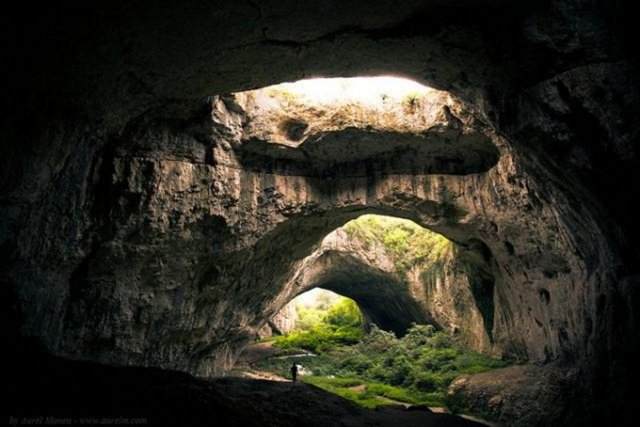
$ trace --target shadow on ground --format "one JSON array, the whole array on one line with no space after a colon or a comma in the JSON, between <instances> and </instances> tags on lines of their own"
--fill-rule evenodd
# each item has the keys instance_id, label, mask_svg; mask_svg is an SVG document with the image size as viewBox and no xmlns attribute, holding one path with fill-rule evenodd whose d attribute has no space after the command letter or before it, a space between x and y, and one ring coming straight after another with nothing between
<instances>
[{"instance_id":1,"label":"shadow on ground","mask_svg":"<svg viewBox=\"0 0 640 427\"><path fill-rule=\"evenodd\" d=\"M183 373L150 368L130 367L115 367L87 362L62 360L45 354L35 345L22 343L14 345L9 362L5 367L9 381L5 382L7 398L5 420L20 420L25 421L24 417L42 418L41 424L46 424L48 416L64 424L86 424L89 417L95 423L104 423L103 418L119 425L144 424L229 426L325 426L332 425L355 426L368 425L377 426L475 426L479 424L446 414L436 414L424 409L406 409L399 407L388 407L378 410L368 410L342 398L307 384L235 378L199 379Z\"/></svg>"}]
</instances>

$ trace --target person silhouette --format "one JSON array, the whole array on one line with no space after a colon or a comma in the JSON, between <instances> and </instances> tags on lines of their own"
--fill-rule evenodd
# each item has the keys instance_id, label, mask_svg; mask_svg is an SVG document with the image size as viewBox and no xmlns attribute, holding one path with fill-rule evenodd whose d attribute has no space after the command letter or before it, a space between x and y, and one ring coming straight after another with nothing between
<instances>
[{"instance_id":1,"label":"person silhouette","mask_svg":"<svg viewBox=\"0 0 640 427\"><path fill-rule=\"evenodd\" d=\"M296 364L294 362L290 369L290 371L293 383L295 384L297 380L298 368Z\"/></svg>"}]
</instances>

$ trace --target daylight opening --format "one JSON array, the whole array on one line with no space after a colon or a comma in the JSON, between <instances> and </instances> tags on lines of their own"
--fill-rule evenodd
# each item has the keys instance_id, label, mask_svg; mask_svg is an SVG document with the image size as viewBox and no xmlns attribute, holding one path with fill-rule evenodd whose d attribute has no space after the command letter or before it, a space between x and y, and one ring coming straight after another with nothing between
<instances>
[{"instance_id":1,"label":"daylight opening","mask_svg":"<svg viewBox=\"0 0 640 427\"><path fill-rule=\"evenodd\" d=\"M290 322L286 329L286 338L278 341L284 348L301 348L314 352L322 352L336 345L343 345L354 344L362 339L364 331L362 313L356 302L352 299L322 288L315 288L298 296L288 303L283 310Z\"/></svg>"},{"instance_id":2,"label":"daylight opening","mask_svg":"<svg viewBox=\"0 0 640 427\"><path fill-rule=\"evenodd\" d=\"M322 78L286 83L225 95L217 99L214 114L221 126L227 126L231 110L243 125L234 131L240 139L236 147L243 166L256 170L267 168L271 172L323 177L367 174L365 163L378 172L401 174L420 174L424 173L459 174L475 173L487 170L497 163L498 151L488 137L465 124L469 121L461 104L447 92L430 88L413 81L397 77L383 76L379 77Z\"/></svg>"},{"instance_id":3,"label":"daylight opening","mask_svg":"<svg viewBox=\"0 0 640 427\"><path fill-rule=\"evenodd\" d=\"M407 79L384 77L327 78L312 79L280 84L232 94L238 104L249 118L249 125L243 130L253 137L274 143L297 146L309 137L321 132L330 132L348 128L361 128L372 127L380 130L402 132L421 132L447 120L442 115L442 107L453 108L455 104L448 93L436 90Z\"/></svg>"},{"instance_id":4,"label":"daylight opening","mask_svg":"<svg viewBox=\"0 0 640 427\"><path fill-rule=\"evenodd\" d=\"M413 404L441 407L445 405L447 387L461 374L482 372L508 364L475 351L490 340L493 286L483 268L484 257L475 257L472 250L461 250L445 237L406 219L367 214L348 222L325 237L316 251L305 260L300 276L305 278L296 285L301 292L268 321L271 335L248 347L245 360L261 354L261 358L250 365L251 369L279 378L307 382L368 407L390 404Z\"/></svg>"},{"instance_id":5,"label":"daylight opening","mask_svg":"<svg viewBox=\"0 0 640 427\"><path fill-rule=\"evenodd\" d=\"M330 104L359 103L382 107L386 101L394 100L400 100L406 97L424 97L437 91L414 81L404 78L388 76L374 77L332 78L321 78L309 79L275 85L265 89L270 92L287 94L303 102L322 104Z\"/></svg>"}]
</instances>

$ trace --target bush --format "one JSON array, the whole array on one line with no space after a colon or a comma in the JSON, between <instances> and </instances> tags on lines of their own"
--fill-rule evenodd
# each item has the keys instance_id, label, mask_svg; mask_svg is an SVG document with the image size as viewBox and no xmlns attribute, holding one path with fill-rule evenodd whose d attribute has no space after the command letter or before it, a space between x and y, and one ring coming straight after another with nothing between
<instances>
[{"instance_id":1,"label":"bush","mask_svg":"<svg viewBox=\"0 0 640 427\"><path fill-rule=\"evenodd\" d=\"M314 353L323 353L335 348L339 345L353 345L359 342L364 336L362 315L357 305L353 300L343 297L324 314L317 314L321 310L305 309L300 310L301 322L305 330L296 331L286 335L275 338L275 345L284 349L300 349L310 351Z\"/></svg>"},{"instance_id":2,"label":"bush","mask_svg":"<svg viewBox=\"0 0 640 427\"><path fill-rule=\"evenodd\" d=\"M358 238L368 244L379 244L383 245L387 253L392 259L399 274L404 276L411 268L420 265L424 271L435 265L440 265L452 248L451 242L443 236L421 227L409 220L376 215L364 215L345 224L343 228L350 236Z\"/></svg>"},{"instance_id":3,"label":"bush","mask_svg":"<svg viewBox=\"0 0 640 427\"><path fill-rule=\"evenodd\" d=\"M363 373L372 367L373 362L369 356L362 354L358 354L342 360L339 364L339 368L350 370L359 374Z\"/></svg>"},{"instance_id":4,"label":"bush","mask_svg":"<svg viewBox=\"0 0 640 427\"><path fill-rule=\"evenodd\" d=\"M356 303L352 300L348 298L343 298L332 306L322 320L326 324L333 326L335 330L348 330L357 329L362 332L363 326L363 321L361 312ZM362 335L360 332L360 339Z\"/></svg>"},{"instance_id":5,"label":"bush","mask_svg":"<svg viewBox=\"0 0 640 427\"><path fill-rule=\"evenodd\" d=\"M426 345L433 336L437 333L435 327L432 325L420 325L413 323L411 327L408 329L406 334L403 338L403 340L407 349L412 350L420 347Z\"/></svg>"},{"instance_id":6,"label":"bush","mask_svg":"<svg viewBox=\"0 0 640 427\"><path fill-rule=\"evenodd\" d=\"M365 354L371 352L376 353L393 350L399 347L399 342L394 333L381 330L376 325L372 325L369 333L364 338L360 346L360 350Z\"/></svg>"},{"instance_id":7,"label":"bush","mask_svg":"<svg viewBox=\"0 0 640 427\"><path fill-rule=\"evenodd\" d=\"M304 380L367 407L373 407L390 402L375 398L381 396L398 401L431 406L444 406L447 387L455 378L464 373L477 373L506 366L505 362L459 347L452 337L430 325L413 325L402 339L397 338L394 333L381 330L373 325L370 333L363 337L353 333L355 321L350 308L346 304L334 311L324 324L314 326L311 330L293 333L286 337L279 337L276 342L282 347L292 346L317 352L321 356L295 359L314 374ZM286 376L292 360L286 359L272 362L272 370ZM349 388L363 384L367 385L365 392L358 392ZM355 342L359 343L351 346L344 346Z\"/></svg>"},{"instance_id":8,"label":"bush","mask_svg":"<svg viewBox=\"0 0 640 427\"><path fill-rule=\"evenodd\" d=\"M418 390L424 392L431 392L436 391L439 387L437 381L434 381L433 377L430 373L424 372L420 372L414 377L413 386Z\"/></svg>"}]
</instances>

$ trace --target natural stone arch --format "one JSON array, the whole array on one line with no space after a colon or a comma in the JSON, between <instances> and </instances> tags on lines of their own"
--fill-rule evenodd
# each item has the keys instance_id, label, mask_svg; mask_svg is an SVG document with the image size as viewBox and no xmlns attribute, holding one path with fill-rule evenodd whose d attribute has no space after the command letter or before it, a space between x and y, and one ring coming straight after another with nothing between
<instances>
[{"instance_id":1,"label":"natural stone arch","mask_svg":"<svg viewBox=\"0 0 640 427\"><path fill-rule=\"evenodd\" d=\"M403 335L412 322L419 323L426 323L430 320L409 292L398 279L388 272L376 270L356 259L345 254L325 253L315 260L325 269L308 285L303 288L305 292L316 287L326 289L350 298L356 302L363 314L366 328L372 323L384 330L392 331L399 335Z\"/></svg>"},{"instance_id":2,"label":"natural stone arch","mask_svg":"<svg viewBox=\"0 0 640 427\"><path fill-rule=\"evenodd\" d=\"M162 365L208 373L227 370L251 330L257 327L266 304L324 235L361 213L376 212L411 219L467 247L479 241L490 255L496 291L493 339L496 351L529 360L547 360L559 357L561 346L573 346L575 342L567 333L550 334L551 323L542 323L548 312L566 299L570 288L553 286L564 274L569 281L578 280L571 271L585 271L571 241L556 231L563 229L553 205L544 204L545 197L562 197L551 188L545 195L536 190L531 178L518 169L517 157L503 139L484 129L501 153L498 163L486 172L463 175L430 175L384 174L372 169L362 176L338 176L330 181L314 176L287 175L259 170L245 170L233 151L225 148L236 135L213 130L217 142L207 151L194 135L194 125L199 129L213 126L208 115L196 115L193 126L179 134L150 132L135 127L113 144L96 166L97 184L108 188L99 210L115 234L103 238L72 276L70 298L63 324L48 325L66 330L63 342L58 334L44 335L60 353L74 352L103 360ZM124 348L135 348L137 352L122 352L101 343L116 330ZM578 312L558 314L572 324L585 322ZM526 277L535 277L533 287L512 286ZM213 100L214 123L220 123L217 100ZM526 330L527 334L511 335L510 329ZM234 123L234 114L226 111L228 121ZM550 292L542 304L539 294ZM132 322L136 318L148 319L148 323ZM117 270L104 269L116 262ZM137 298L126 297L132 290ZM127 138L134 138L134 149Z\"/></svg>"},{"instance_id":3,"label":"natural stone arch","mask_svg":"<svg viewBox=\"0 0 640 427\"><path fill-rule=\"evenodd\" d=\"M223 354L243 328L217 329L217 317L227 313L224 292L231 283L223 257L238 250L249 257L253 243L287 218L304 214L303 205L265 208L263 221L237 217L247 204L224 184L225 171L206 167L207 149L201 155L179 155L161 143L193 143L208 133L189 126L194 112L201 113L199 98L314 75L399 73L451 91L504 140L507 150L492 176L464 179L478 189L455 199L479 215L454 227L426 217L423 222L461 242L474 236L485 243L495 258L505 286L497 287L501 300L513 302L496 322L511 323L510 352L535 360L569 362L581 368L586 402L628 402L629 373L637 354L637 243L640 232L627 192L628 182L637 182L638 72L624 39L632 40L627 7L613 2L551 2L508 5L499 1L401 6L342 4L338 18L307 9L307 4L262 3L257 7L235 2L220 5L204 2L187 7L137 5L73 9L76 4L50 5L62 19L39 18L29 11L26 25L11 19L9 30L21 43L11 43L16 65L8 95L8 141L1 149L3 202L9 207L1 211L3 262L1 282L14 287L23 316L22 333L41 337L49 351L115 363L140 363L207 373L205 358ZM147 135L160 145L156 151L139 152L133 139L119 152L109 145L138 120L149 127ZM220 185L209 196L221 198L214 206L196 201L185 181L200 189L203 175ZM414 191L404 184L388 204L413 207ZM194 314L197 305L218 307L203 320ZM435 212L445 197L433 196L426 207ZM233 181L245 184L252 174L232 173ZM188 201L173 200L166 191L180 190ZM162 312L150 315L152 292ZM254 179L260 184L285 179L266 176ZM184 208L193 209L193 217L179 214ZM241 317L229 316L236 325L246 323ZM154 274L170 274L158 284ZM570 36L557 28L575 28ZM247 57L256 62L254 67L246 67ZM323 213L323 206L305 207ZM24 126L34 131L24 136Z\"/></svg>"},{"instance_id":4,"label":"natural stone arch","mask_svg":"<svg viewBox=\"0 0 640 427\"><path fill-rule=\"evenodd\" d=\"M316 250L302 261L301 265L286 282L280 294L275 295L274 303L281 304L285 300L285 305L295 297L317 287L329 290L353 299L360 306L365 318L365 327L372 323L401 335L414 323L429 323L459 336L460 341L479 351L491 352L494 309L494 279L491 275L491 266L487 259L477 258L479 251L460 248L449 242L451 249L446 251L438 270L430 274L428 283L423 279L421 269L400 273L397 269L385 246L374 241L365 241L339 228L326 236Z\"/></svg>"}]
</instances>

